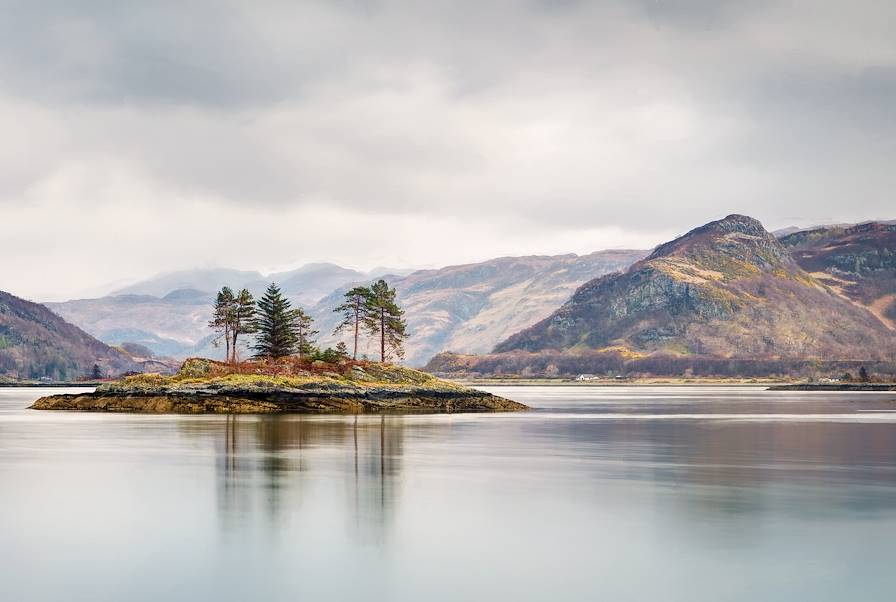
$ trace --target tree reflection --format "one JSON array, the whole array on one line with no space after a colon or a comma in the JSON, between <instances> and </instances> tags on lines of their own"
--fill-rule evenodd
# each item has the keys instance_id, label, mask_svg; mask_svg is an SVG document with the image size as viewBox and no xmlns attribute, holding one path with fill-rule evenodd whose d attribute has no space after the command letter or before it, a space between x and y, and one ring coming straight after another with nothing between
<instances>
[{"instance_id":1,"label":"tree reflection","mask_svg":"<svg viewBox=\"0 0 896 602\"><path fill-rule=\"evenodd\" d=\"M290 515L301 511L306 488L314 486L325 487L332 474L344 474L345 485L343 505L346 525L351 537L363 543L381 543L392 525L400 482L405 424L400 416L309 417L301 416L228 416L221 422L206 423L199 428L186 428L192 434L215 432L217 491L219 513L225 528L229 530L262 517L273 528L282 527Z\"/></svg>"}]
</instances>

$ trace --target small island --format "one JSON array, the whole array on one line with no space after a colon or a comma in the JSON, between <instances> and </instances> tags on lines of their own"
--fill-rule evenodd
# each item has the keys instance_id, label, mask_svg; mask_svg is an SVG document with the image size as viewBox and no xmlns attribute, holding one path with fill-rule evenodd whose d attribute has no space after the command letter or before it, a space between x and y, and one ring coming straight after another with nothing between
<instances>
[{"instance_id":1,"label":"small island","mask_svg":"<svg viewBox=\"0 0 896 602\"><path fill-rule=\"evenodd\" d=\"M525 405L484 392L439 379L423 372L401 366L361 361L344 360L337 363L318 361L307 362L295 357L233 364L198 358L186 360L176 375L141 374L102 384L92 393L47 396L37 400L30 408L40 410L66 410L108 412L198 414L209 413L319 413L342 414L383 413L450 413L519 411L529 409Z\"/></svg>"},{"instance_id":2,"label":"small island","mask_svg":"<svg viewBox=\"0 0 896 602\"><path fill-rule=\"evenodd\" d=\"M344 302L333 310L344 317L334 333L351 332L353 345L351 356L342 340L335 348L319 349L314 340L313 320L301 308L293 308L274 282L257 302L246 288L237 293L224 286L217 296L210 326L217 334L215 341L224 341L226 362L197 358L187 359L174 375L136 374L98 385L93 393L45 396L30 407L37 410L192 414L301 413L357 414L366 413L446 413L516 411L529 409L522 404L438 378L424 372L391 363L391 357L402 358L406 328L402 310L395 301L396 292L382 278L369 287L357 286L345 293ZM359 337L362 332L376 339L380 352L379 363L358 358ZM254 358L249 361L238 361L240 335L254 336Z\"/></svg>"}]
</instances>

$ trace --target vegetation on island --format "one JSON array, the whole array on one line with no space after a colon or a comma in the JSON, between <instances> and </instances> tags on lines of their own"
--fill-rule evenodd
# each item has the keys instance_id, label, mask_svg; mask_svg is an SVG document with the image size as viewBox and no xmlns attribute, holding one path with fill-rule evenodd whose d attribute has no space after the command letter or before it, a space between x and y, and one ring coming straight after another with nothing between
<instances>
[{"instance_id":1,"label":"vegetation on island","mask_svg":"<svg viewBox=\"0 0 896 602\"><path fill-rule=\"evenodd\" d=\"M238 342L240 334L254 335L254 360L273 360L293 356L306 360L333 363L348 358L347 346L342 340L333 348L320 349L315 338L320 332L314 328L314 319L301 308L293 308L276 283L271 283L262 297L256 301L246 288L236 294L226 285L217 293L212 321L208 325L217 332L216 343L224 340L226 363L238 364ZM334 333L352 332L352 360L358 360L359 339L362 333L374 338L378 342L380 363L404 357L403 344L407 336L403 309L396 303L396 291L381 278L370 286L356 286L344 294L344 302L332 310L344 316Z\"/></svg>"},{"instance_id":2,"label":"vegetation on island","mask_svg":"<svg viewBox=\"0 0 896 602\"><path fill-rule=\"evenodd\" d=\"M482 412L526 410L524 405L484 392L439 379L427 373L397 365L343 358L330 362L291 356L238 362L221 362L200 358L188 359L175 375L141 374L102 384L92 393L53 395L39 399L31 408L45 410L73 410L103 412L178 413L284 413Z\"/></svg>"}]
</instances>

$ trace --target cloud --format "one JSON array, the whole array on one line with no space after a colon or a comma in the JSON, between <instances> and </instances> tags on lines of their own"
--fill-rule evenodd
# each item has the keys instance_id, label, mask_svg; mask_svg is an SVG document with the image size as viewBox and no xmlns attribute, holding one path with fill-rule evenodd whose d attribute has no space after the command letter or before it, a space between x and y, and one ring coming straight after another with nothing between
<instances>
[{"instance_id":1,"label":"cloud","mask_svg":"<svg viewBox=\"0 0 896 602\"><path fill-rule=\"evenodd\" d=\"M304 259L331 259L362 267L370 263L431 265L503 253L548 252L560 240L571 241L568 250L589 251L616 240L648 247L669 234L733 211L753 214L771 226L891 216L896 90L896 44L889 30L896 8L887 2L644 2L153 2L6 2L0 29L0 158L5 166L0 176L0 269L25 273L13 282L24 294L46 293L45 281L100 282L95 265L106 263L110 280L203 263L251 268ZM221 232L259 246L240 254L220 250ZM53 261L47 233L69 244L68 259ZM402 223L400 232L373 241L368 229ZM383 261L368 262L373 244ZM116 257L110 259L108 241L115 241ZM455 245L439 236L456 232Z\"/></svg>"}]
</instances>

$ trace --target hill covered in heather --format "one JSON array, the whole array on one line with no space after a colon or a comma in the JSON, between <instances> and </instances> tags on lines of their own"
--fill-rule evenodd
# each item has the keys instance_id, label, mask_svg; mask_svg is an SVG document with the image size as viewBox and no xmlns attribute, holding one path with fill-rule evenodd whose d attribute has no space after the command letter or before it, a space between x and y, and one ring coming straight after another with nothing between
<instances>
[{"instance_id":1,"label":"hill covered in heather","mask_svg":"<svg viewBox=\"0 0 896 602\"><path fill-rule=\"evenodd\" d=\"M96 363L104 375L116 375L124 372L141 370L141 362L134 360L126 351L106 345L60 317L42 305L25 300L0 290L0 376L18 380L34 379L75 380L91 376Z\"/></svg>"},{"instance_id":2,"label":"hill covered in heather","mask_svg":"<svg viewBox=\"0 0 896 602\"><path fill-rule=\"evenodd\" d=\"M877 316L802 268L785 244L766 231L759 221L742 215L732 215L699 227L679 238L657 247L654 252L622 273L597 278L583 285L564 305L543 320L499 343L488 360L437 358L429 367L447 372L464 363L464 371L478 371L485 363L513 365L515 371L547 369L539 355L567 362L569 370L589 372L588 366L601 367L600 357L654 364L653 370L663 371L659 357L675 372L699 361L746 359L766 362L785 372L788 362L833 360L882 361L893 359L896 337Z\"/></svg>"}]
</instances>

